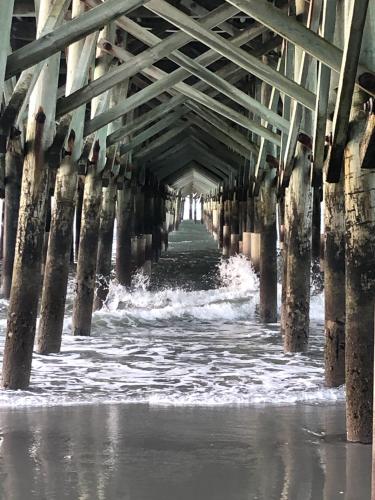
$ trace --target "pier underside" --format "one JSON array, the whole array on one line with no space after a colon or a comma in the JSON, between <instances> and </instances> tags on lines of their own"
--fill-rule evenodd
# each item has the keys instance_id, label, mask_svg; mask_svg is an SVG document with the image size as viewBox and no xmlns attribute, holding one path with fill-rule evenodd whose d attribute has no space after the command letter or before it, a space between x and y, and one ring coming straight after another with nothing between
<instances>
[{"instance_id":1,"label":"pier underside","mask_svg":"<svg viewBox=\"0 0 375 500\"><path fill-rule=\"evenodd\" d=\"M351 446L335 441L333 458L314 433L328 435L345 434L349 443L371 444L373 427L375 255L375 0L9 0L0 2L0 229L2 367L0 405L15 406L55 403L150 403L209 405L299 404L292 410L277 410L286 427L272 434L283 460L274 463L273 491L262 484L246 492L256 498L337 498L368 498L367 489L351 494ZM235 458L264 430L254 424L247 433L242 418L248 420L251 410L224 409L213 416L213 448L222 429L240 419L238 443L235 431L227 437ZM188 435L189 463L199 455L208 471L205 480L196 479L202 500L212 465L216 475L222 455L224 473L234 480L225 439L217 461L206 460L195 448L196 436ZM246 498L243 471L263 470L251 450L244 460L237 497L224 489L212 498ZM317 445L332 461L334 472L301 472L307 459L317 468ZM331 481L346 474L341 459L347 460L345 493L331 492ZM180 411L156 411L157 418L173 419L172 431L179 426ZM292 489L300 472L309 485L310 497ZM146 498L154 483L150 480L140 496L120 489L119 498ZM144 347L124 360L118 353L137 341ZM174 493L180 498L193 498L193 480ZM312 454L297 467L300 441ZM318 411L301 409L308 399L325 407ZM289 420L296 421L300 437L289 438ZM128 407L115 417L119 422L134 410ZM155 442L156 451L169 438L168 432ZM139 419L147 426L149 416L142 406ZM182 457L167 452L166 461L176 459L180 468ZM10 445L12 460L18 460L19 447ZM282 440L298 444L282 453ZM304 436L303 419L315 439ZM0 464L0 476L15 473ZM197 410L198 422L212 411ZM254 415L261 420L267 412L256 408ZM149 444L146 467L155 451ZM324 406L328 399L337 403L333 409ZM272 445L266 439L263 460ZM183 425L195 419L192 409ZM14 496L8 482L5 498ZM366 461L367 453L361 446L360 459ZM87 378L88 396L81 399ZM114 460L128 460L122 451ZM197 436L205 432L197 422ZM319 424L326 415L331 424ZM206 441L203 456L212 444ZM303 371L308 384L300 382ZM101 366L102 355L109 365Z\"/></svg>"}]
</instances>

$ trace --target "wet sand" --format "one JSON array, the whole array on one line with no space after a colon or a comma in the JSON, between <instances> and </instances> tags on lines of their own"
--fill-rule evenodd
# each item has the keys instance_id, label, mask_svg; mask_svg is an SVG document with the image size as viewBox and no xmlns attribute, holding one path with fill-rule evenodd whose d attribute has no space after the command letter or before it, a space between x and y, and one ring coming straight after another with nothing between
<instances>
[{"instance_id":1,"label":"wet sand","mask_svg":"<svg viewBox=\"0 0 375 500\"><path fill-rule=\"evenodd\" d=\"M139 500L338 500L366 500L370 498L371 446L345 443L344 405L340 404L319 406L306 404L284 407L156 407L145 405L118 405L68 406L43 408L0 409L0 498L8 500L112 499Z\"/></svg>"}]
</instances>

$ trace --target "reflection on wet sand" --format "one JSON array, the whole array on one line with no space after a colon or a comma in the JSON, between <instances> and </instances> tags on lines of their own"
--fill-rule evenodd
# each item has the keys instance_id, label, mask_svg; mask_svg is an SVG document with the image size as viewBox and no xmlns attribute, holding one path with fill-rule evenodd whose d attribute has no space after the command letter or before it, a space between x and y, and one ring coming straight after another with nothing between
<instances>
[{"instance_id":1,"label":"reflection on wet sand","mask_svg":"<svg viewBox=\"0 0 375 500\"><path fill-rule=\"evenodd\" d=\"M206 407L167 408L142 405L85 406L8 410L0 412L0 426L2 437L0 452L0 499L24 500L29 499L63 499L196 500L321 500L361 500L370 498L371 450L369 446L347 444L344 439L344 410L343 406L238 407Z\"/></svg>"}]
</instances>

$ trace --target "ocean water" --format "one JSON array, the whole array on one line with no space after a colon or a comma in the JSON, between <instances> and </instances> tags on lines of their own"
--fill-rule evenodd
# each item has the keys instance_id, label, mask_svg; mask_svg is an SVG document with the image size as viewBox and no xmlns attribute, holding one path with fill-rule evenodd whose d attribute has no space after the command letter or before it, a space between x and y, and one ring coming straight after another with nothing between
<instances>
[{"instance_id":1,"label":"ocean water","mask_svg":"<svg viewBox=\"0 0 375 500\"><path fill-rule=\"evenodd\" d=\"M323 299L321 294L313 295L311 303L311 331L309 352L305 354L285 354L278 324L262 325L257 314L259 287L258 279L247 260L239 255L223 262L212 238L201 225L185 221L179 231L171 234L169 248L154 267L151 279L141 274L137 274L132 290L127 290L113 280L107 302L102 311L94 313L91 337L72 337L71 332L71 317L74 280L70 280L61 354L45 356L34 354L31 385L29 391L0 391L0 408L6 408L108 403L145 403L152 406L275 405L291 405L304 402L322 404L344 400L344 388L328 389L324 387L324 362ZM3 300L0 304L0 357L3 349L7 302Z\"/></svg>"}]
</instances>

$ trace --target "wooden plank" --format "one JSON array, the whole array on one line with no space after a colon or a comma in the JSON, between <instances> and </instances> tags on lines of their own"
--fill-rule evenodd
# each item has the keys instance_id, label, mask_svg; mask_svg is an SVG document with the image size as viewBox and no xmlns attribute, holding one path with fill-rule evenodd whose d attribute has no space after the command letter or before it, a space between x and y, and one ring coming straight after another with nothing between
<instances>
[{"instance_id":1,"label":"wooden plank","mask_svg":"<svg viewBox=\"0 0 375 500\"><path fill-rule=\"evenodd\" d=\"M106 0L106 2L75 18L63 25L57 28L52 32L39 38L14 52L8 57L5 78L9 78L15 75L21 71L34 65L54 54L59 52L72 43L92 33L101 27L124 14L144 4L145 0Z\"/></svg>"},{"instance_id":2,"label":"wooden plank","mask_svg":"<svg viewBox=\"0 0 375 500\"><path fill-rule=\"evenodd\" d=\"M242 49L234 47L231 42L204 28L196 22L163 0L150 0L146 5L146 7L189 34L193 37L245 69L250 73L256 76L267 83L277 88L310 109L314 110L315 106L315 94L291 80L280 74L275 70L252 56Z\"/></svg>"},{"instance_id":3,"label":"wooden plank","mask_svg":"<svg viewBox=\"0 0 375 500\"><path fill-rule=\"evenodd\" d=\"M343 51L315 33L290 16L288 16L265 0L225 0L230 4L235 6L252 17L268 27L275 32L301 48L313 57L322 62L337 72L341 72L341 65L344 55ZM375 85L374 87L375 73L365 66L360 64L356 67L355 82L368 92L375 96ZM361 3L356 13L360 19L363 15L363 10L368 8ZM371 77L372 82L369 86L366 81ZM360 26L359 22L356 26Z\"/></svg>"},{"instance_id":4,"label":"wooden plank","mask_svg":"<svg viewBox=\"0 0 375 500\"><path fill-rule=\"evenodd\" d=\"M313 186L318 186L321 182L324 159L325 143L327 117L328 113L328 105L331 76L331 69L325 64L319 62L318 70L317 91L317 96L315 118L313 140L313 160L311 174L311 181ZM332 42L335 28L336 6L336 0L324 0L322 27L322 35L328 42Z\"/></svg>"},{"instance_id":5,"label":"wooden plank","mask_svg":"<svg viewBox=\"0 0 375 500\"><path fill-rule=\"evenodd\" d=\"M353 0L351 7L348 24L349 28L349 32L345 42L335 109L333 121L333 134L332 145L329 152L326 180L328 182L338 182L340 178L343 162L344 151L346 145L352 99L355 84L363 34L369 0Z\"/></svg>"}]
</instances>

